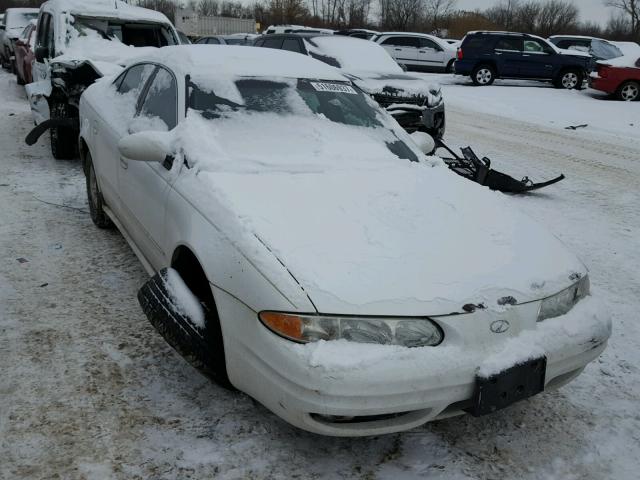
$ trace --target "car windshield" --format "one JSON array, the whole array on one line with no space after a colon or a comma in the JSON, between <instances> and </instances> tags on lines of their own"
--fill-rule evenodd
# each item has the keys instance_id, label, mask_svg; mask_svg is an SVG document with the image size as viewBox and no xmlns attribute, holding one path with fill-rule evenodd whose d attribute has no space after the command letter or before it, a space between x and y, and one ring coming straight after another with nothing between
<instances>
[{"instance_id":1,"label":"car windshield","mask_svg":"<svg viewBox=\"0 0 640 480\"><path fill-rule=\"evenodd\" d=\"M72 26L76 29L80 36L89 35L93 32L97 32L101 37L107 40L118 40L126 45L137 47L160 47L178 44L171 31L165 25L147 22L130 22L113 19L106 19L75 16Z\"/></svg>"},{"instance_id":2,"label":"car windshield","mask_svg":"<svg viewBox=\"0 0 640 480\"><path fill-rule=\"evenodd\" d=\"M291 154L291 143L300 143L300 148L304 150L304 138L313 135L311 143L322 140L323 150L329 145L340 151L344 143L356 143L365 141L365 145L377 144L399 158L417 161L417 156L386 122L382 112L370 98L347 82L343 82L303 79L281 80L241 78L224 86L208 79L189 83L188 108L199 113L204 119L215 122L217 132L225 131L225 142L232 142L235 150L247 148L246 136L250 130L254 143L260 135L267 137L263 142L269 144L272 154ZM291 141L273 142L273 131L289 134ZM231 139L241 129L246 140L238 142Z\"/></svg>"},{"instance_id":3,"label":"car windshield","mask_svg":"<svg viewBox=\"0 0 640 480\"><path fill-rule=\"evenodd\" d=\"M334 122L349 125L368 127L382 126L377 117L377 113L362 93L346 82L327 82L307 80L298 80L295 88L289 83L268 80L242 79L234 83L242 99L242 104L219 96L214 92L202 90L194 85L189 98L189 108L200 111L205 118L217 118L231 111L245 110L251 112L273 112L286 115L300 112L300 108L306 108L311 113L322 116ZM299 99L305 102L300 104Z\"/></svg>"},{"instance_id":4,"label":"car windshield","mask_svg":"<svg viewBox=\"0 0 640 480\"><path fill-rule=\"evenodd\" d=\"M623 56L623 52L619 48L612 44L601 40L593 40L591 48L592 48L593 55L600 59L607 60Z\"/></svg>"}]
</instances>

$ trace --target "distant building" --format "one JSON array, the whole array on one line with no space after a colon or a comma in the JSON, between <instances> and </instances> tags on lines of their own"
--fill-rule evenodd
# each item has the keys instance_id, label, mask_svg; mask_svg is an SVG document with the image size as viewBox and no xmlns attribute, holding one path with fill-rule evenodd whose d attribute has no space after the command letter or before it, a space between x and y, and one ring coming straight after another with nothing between
<instances>
[{"instance_id":1,"label":"distant building","mask_svg":"<svg viewBox=\"0 0 640 480\"><path fill-rule=\"evenodd\" d=\"M175 14L175 24L176 28L191 37L198 37L208 35L225 35L237 33L256 33L257 29L257 25L254 19L211 16L200 16L192 9L186 9L178 8Z\"/></svg>"}]
</instances>

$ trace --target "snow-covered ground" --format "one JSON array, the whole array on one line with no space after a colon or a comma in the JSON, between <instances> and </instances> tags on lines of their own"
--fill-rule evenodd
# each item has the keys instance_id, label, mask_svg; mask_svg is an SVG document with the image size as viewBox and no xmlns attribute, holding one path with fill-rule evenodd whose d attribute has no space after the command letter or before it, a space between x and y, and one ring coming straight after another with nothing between
<instances>
[{"instance_id":1,"label":"snow-covered ground","mask_svg":"<svg viewBox=\"0 0 640 480\"><path fill-rule=\"evenodd\" d=\"M477 88L454 85L443 86L448 105L448 140L452 145L473 145L479 154L491 156L496 167L517 176L530 175L535 180L565 173L567 180L542 192L508 199L544 224L580 255L590 268L593 287L606 302L614 319L614 332L607 351L574 382L558 391L540 395L485 418L459 417L433 423L403 434L361 439L324 438L292 428L243 394L225 391L209 381L172 350L147 322L134 295L147 278L141 265L117 231L97 230L88 217L83 173L77 161L53 161L45 137L33 148L21 142L32 124L24 94L7 73L0 73L0 358L0 478L237 478L524 479L635 479L640 468L640 354L638 350L640 298L640 139L629 123L640 123L640 105L591 98L592 92L566 92L538 86ZM591 126L573 132L564 126L586 123ZM478 211L490 223L493 212ZM544 116L543 103L552 107Z\"/></svg>"},{"instance_id":2,"label":"snow-covered ground","mask_svg":"<svg viewBox=\"0 0 640 480\"><path fill-rule=\"evenodd\" d=\"M566 127L588 125L582 128L587 134L602 132L629 138L640 138L640 102L624 103L611 99L603 92L591 89L569 91L555 88L549 83L518 80L496 80L494 85L486 87L475 87L468 77L450 75L428 74L420 74L430 82L441 83L447 107L454 107L479 113L485 113L516 120L522 120L554 129L566 129Z\"/></svg>"}]
</instances>

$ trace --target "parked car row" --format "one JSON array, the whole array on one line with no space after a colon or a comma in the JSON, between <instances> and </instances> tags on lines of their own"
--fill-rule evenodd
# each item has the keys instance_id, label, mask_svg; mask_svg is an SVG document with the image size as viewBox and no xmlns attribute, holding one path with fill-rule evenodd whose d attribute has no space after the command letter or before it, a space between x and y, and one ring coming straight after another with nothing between
<instances>
[{"instance_id":1,"label":"parked car row","mask_svg":"<svg viewBox=\"0 0 640 480\"><path fill-rule=\"evenodd\" d=\"M151 276L137 294L144 313L169 343L192 358L222 385L243 390L292 425L320 434L340 436L376 435L409 429L429 421L467 413L480 417L571 381L605 349L611 330L609 315L591 296L588 269L555 237L513 208L507 200L452 173L441 160L431 156L435 138L444 132L444 107L440 89L402 70L379 42L309 32L274 33L258 39L255 46L181 45L177 31L164 15L118 1L88 4L67 0L50 0L42 5L36 27L32 83L26 87L37 124L26 140L31 144L48 129L55 158L80 157L85 174L90 217L98 228L118 228ZM491 212L491 222L477 212Z\"/></svg>"},{"instance_id":2,"label":"parked car row","mask_svg":"<svg viewBox=\"0 0 640 480\"><path fill-rule=\"evenodd\" d=\"M5 11L3 28L0 29L0 63L3 68L13 70L14 66L14 56L15 44L21 34L33 19L37 18L39 10L35 8L12 8Z\"/></svg>"}]
</instances>

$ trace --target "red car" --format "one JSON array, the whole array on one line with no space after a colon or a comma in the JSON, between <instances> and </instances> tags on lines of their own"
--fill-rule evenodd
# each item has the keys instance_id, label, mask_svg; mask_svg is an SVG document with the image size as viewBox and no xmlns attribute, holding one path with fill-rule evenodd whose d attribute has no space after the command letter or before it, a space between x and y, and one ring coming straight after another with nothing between
<instances>
[{"instance_id":1,"label":"red car","mask_svg":"<svg viewBox=\"0 0 640 480\"><path fill-rule=\"evenodd\" d=\"M634 61L625 56L610 60L598 62L597 71L591 77L591 87L615 95L618 99L626 101L635 101L640 100L640 58Z\"/></svg>"},{"instance_id":2,"label":"red car","mask_svg":"<svg viewBox=\"0 0 640 480\"><path fill-rule=\"evenodd\" d=\"M36 26L35 21L26 26L19 38L15 44L15 70L18 84L21 85L32 83L32 64L35 58L34 49L36 34Z\"/></svg>"}]
</instances>

